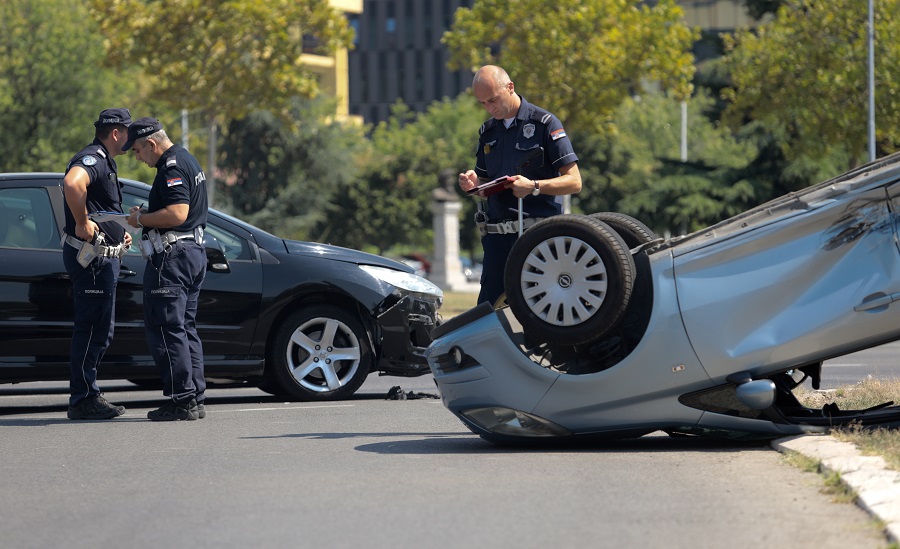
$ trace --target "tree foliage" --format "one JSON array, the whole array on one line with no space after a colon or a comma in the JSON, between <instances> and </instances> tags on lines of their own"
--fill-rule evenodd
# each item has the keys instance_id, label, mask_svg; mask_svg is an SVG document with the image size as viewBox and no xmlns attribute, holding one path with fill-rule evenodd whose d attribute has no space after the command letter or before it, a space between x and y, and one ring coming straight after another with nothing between
<instances>
[{"instance_id":1,"label":"tree foliage","mask_svg":"<svg viewBox=\"0 0 900 549\"><path fill-rule=\"evenodd\" d=\"M726 38L727 55L725 59L734 84L724 94L732 103L727 112L728 119L736 129L751 120L759 121L780 143L788 159L808 158L819 159L841 155L849 158L849 168L866 160L868 117L867 3L856 0L798 0L783 3L776 17L751 30L741 30ZM896 151L900 142L900 44L892 38L900 34L900 0L880 0L876 2L875 23L875 86L877 155L881 156Z\"/></svg>"},{"instance_id":2,"label":"tree foliage","mask_svg":"<svg viewBox=\"0 0 900 549\"><path fill-rule=\"evenodd\" d=\"M780 6L789 0L743 0L748 14L755 19L762 19L765 15L775 13Z\"/></svg>"},{"instance_id":3,"label":"tree foliage","mask_svg":"<svg viewBox=\"0 0 900 549\"><path fill-rule=\"evenodd\" d=\"M301 63L305 37L315 37L319 53L329 53L339 46L350 46L353 32L340 12L330 7L327 0L227 0L211 2L204 0L91 0L103 31L107 38L107 51L112 62L120 66L139 66L148 75L154 94L166 101L173 107L219 114L226 120L239 119L256 110L271 110L280 115L287 112L294 97L312 97L317 91L317 81L313 73Z\"/></svg>"},{"instance_id":4,"label":"tree foliage","mask_svg":"<svg viewBox=\"0 0 900 549\"><path fill-rule=\"evenodd\" d=\"M227 210L257 226L284 237L303 240L325 240L315 227L327 223L327 213L337 190L355 184L360 171L358 157L364 157L367 144L361 128L353 124L344 124L332 121L326 114L335 111L331 102L296 100L290 114L295 123L288 124L268 111L258 111L230 124L221 151L221 169L226 176L223 191Z\"/></svg>"},{"instance_id":5,"label":"tree foliage","mask_svg":"<svg viewBox=\"0 0 900 549\"><path fill-rule=\"evenodd\" d=\"M741 176L741 170L747 166L756 151L753 146L738 141L728 130L713 123L707 116L715 102L702 92L688 103L687 129L688 157L686 162L681 161L681 103L666 94L650 94L628 99L615 111L613 120L618 133L604 138L590 138L582 145L576 144L584 181L583 191L574 198L576 208L586 213L611 210L633 215L659 232L695 230L735 214L753 203L763 193L753 181Z\"/></svg>"},{"instance_id":6,"label":"tree foliage","mask_svg":"<svg viewBox=\"0 0 900 549\"><path fill-rule=\"evenodd\" d=\"M104 67L104 56L102 42L83 2L76 0L4 0L0 5L0 125L4 130L0 135L0 171L63 171L69 158L93 139L94 129L92 123L103 109L112 106L127 106L119 94L128 87L120 86L125 79Z\"/></svg>"},{"instance_id":7,"label":"tree foliage","mask_svg":"<svg viewBox=\"0 0 900 549\"><path fill-rule=\"evenodd\" d=\"M446 99L433 103L424 113L414 114L405 104L399 103L394 107L389 121L376 127L371 136L371 149L363 164L363 172L359 180L340 187L318 232L330 241L353 247L371 249L382 252L395 246L405 244L411 247L430 249L433 243L432 218L432 193L439 183L439 173L450 170L454 184L458 173L473 167L478 128L485 118L484 110L468 95L464 94L453 100ZM463 240L473 246L472 237L465 235ZM467 207L472 208L471 202L460 195ZM464 229L472 229L472 225L463 223Z\"/></svg>"},{"instance_id":8,"label":"tree foliage","mask_svg":"<svg viewBox=\"0 0 900 549\"><path fill-rule=\"evenodd\" d=\"M688 97L692 91L691 80L694 70L691 46L700 34L683 23L683 11L674 0L661 0L653 6L637 0L476 0L471 9L460 8L451 29L442 38L451 53L450 65L456 68L476 68L485 64L503 65L527 100L551 110L566 124L567 129L594 133L604 131L613 111L623 99L639 90L649 81L657 83L680 99Z\"/></svg>"}]
</instances>

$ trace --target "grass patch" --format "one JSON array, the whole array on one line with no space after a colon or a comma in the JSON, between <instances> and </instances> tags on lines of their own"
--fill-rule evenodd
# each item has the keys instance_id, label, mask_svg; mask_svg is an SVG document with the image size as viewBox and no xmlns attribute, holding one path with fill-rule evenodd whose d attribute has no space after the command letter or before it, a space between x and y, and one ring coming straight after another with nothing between
<instances>
[{"instance_id":1,"label":"grass patch","mask_svg":"<svg viewBox=\"0 0 900 549\"><path fill-rule=\"evenodd\" d=\"M819 408L829 403L834 403L842 410L860 410L891 401L900 404L900 380L890 380L867 378L854 385L839 387L833 390L817 391L802 389L795 390L794 394L803 405L813 408ZM864 429L858 424L833 430L831 434L837 440L854 443L863 455L881 456L890 468L900 471L900 429Z\"/></svg>"},{"instance_id":2,"label":"grass patch","mask_svg":"<svg viewBox=\"0 0 900 549\"><path fill-rule=\"evenodd\" d=\"M805 472L818 473L820 466L820 461L817 460L802 453L791 450L787 450L783 455L783 460L789 464Z\"/></svg>"},{"instance_id":3,"label":"grass patch","mask_svg":"<svg viewBox=\"0 0 900 549\"><path fill-rule=\"evenodd\" d=\"M457 315L470 309L476 305L478 294L467 292L444 292L444 300L439 312L441 316L445 321Z\"/></svg>"},{"instance_id":4,"label":"grass patch","mask_svg":"<svg viewBox=\"0 0 900 549\"><path fill-rule=\"evenodd\" d=\"M821 492L831 496L833 501L839 503L854 503L857 497L853 489L842 481L840 473L830 471L824 474L824 487Z\"/></svg>"}]
</instances>

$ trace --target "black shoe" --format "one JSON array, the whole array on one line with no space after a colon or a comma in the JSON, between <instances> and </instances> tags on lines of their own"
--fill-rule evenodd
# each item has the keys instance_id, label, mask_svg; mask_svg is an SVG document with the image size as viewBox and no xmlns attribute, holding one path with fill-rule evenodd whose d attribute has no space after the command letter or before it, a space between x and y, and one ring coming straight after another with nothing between
<instances>
[{"instance_id":1,"label":"black shoe","mask_svg":"<svg viewBox=\"0 0 900 549\"><path fill-rule=\"evenodd\" d=\"M114 408L118 411L118 415L123 415L125 411L125 407L120 405L113 405L106 400L102 395L97 396L97 400L106 406Z\"/></svg>"},{"instance_id":2,"label":"black shoe","mask_svg":"<svg viewBox=\"0 0 900 549\"><path fill-rule=\"evenodd\" d=\"M198 403L197 406L198 415L198 419L202 419L206 417L206 413L205 404L201 403Z\"/></svg>"},{"instance_id":3,"label":"black shoe","mask_svg":"<svg viewBox=\"0 0 900 549\"><path fill-rule=\"evenodd\" d=\"M190 401L179 403L170 400L158 409L148 412L147 417L153 421L162 421L197 420L199 416L198 405L194 399L190 399Z\"/></svg>"},{"instance_id":4,"label":"black shoe","mask_svg":"<svg viewBox=\"0 0 900 549\"><path fill-rule=\"evenodd\" d=\"M117 406L111 405L103 396L99 396L92 398L86 398L81 400L74 406L68 406L67 417L74 420L91 420L110 419L123 415L126 409L122 406Z\"/></svg>"}]
</instances>

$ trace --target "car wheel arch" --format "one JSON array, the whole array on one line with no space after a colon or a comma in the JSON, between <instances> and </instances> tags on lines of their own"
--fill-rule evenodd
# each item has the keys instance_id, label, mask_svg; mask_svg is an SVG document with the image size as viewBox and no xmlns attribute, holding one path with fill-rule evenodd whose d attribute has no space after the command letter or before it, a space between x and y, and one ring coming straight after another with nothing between
<instances>
[{"instance_id":1,"label":"car wheel arch","mask_svg":"<svg viewBox=\"0 0 900 549\"><path fill-rule=\"evenodd\" d=\"M276 353L282 353L277 341L279 333L297 312L306 309L336 308L356 318L363 328L365 341L372 358L367 374L375 370L381 355L381 347L378 326L373 314L364 307L361 303L350 296L339 292L315 292L297 296L292 300L283 305L265 327L259 328L267 330L265 341L265 363L263 375L259 385L260 389L273 394L295 396L287 393L278 381L275 371L279 362Z\"/></svg>"}]
</instances>

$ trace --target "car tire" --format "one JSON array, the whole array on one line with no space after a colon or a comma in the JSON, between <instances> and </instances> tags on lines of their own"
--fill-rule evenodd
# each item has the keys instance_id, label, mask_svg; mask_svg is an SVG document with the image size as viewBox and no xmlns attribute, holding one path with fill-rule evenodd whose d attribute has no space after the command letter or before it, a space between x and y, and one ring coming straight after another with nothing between
<instances>
[{"instance_id":1,"label":"car tire","mask_svg":"<svg viewBox=\"0 0 900 549\"><path fill-rule=\"evenodd\" d=\"M660 237L647 226L638 220L625 214L613 212L600 212L589 215L591 217L607 224L618 233L629 249L633 249L639 246L659 239Z\"/></svg>"},{"instance_id":2,"label":"car tire","mask_svg":"<svg viewBox=\"0 0 900 549\"><path fill-rule=\"evenodd\" d=\"M573 215L559 215L540 221L524 233L515 243L508 258L504 274L507 301L514 315L522 325L527 338L532 341L564 345L584 345L592 343L614 328L628 306L635 277L635 266L626 244L618 233L605 223L589 216Z\"/></svg>"},{"instance_id":3,"label":"car tire","mask_svg":"<svg viewBox=\"0 0 900 549\"><path fill-rule=\"evenodd\" d=\"M371 370L373 358L368 335L361 321L355 316L338 307L327 305L314 305L305 307L293 313L280 325L273 339L273 346L268 357L263 386L267 390L278 388L278 393L303 401L340 399L352 395L364 382Z\"/></svg>"}]
</instances>

